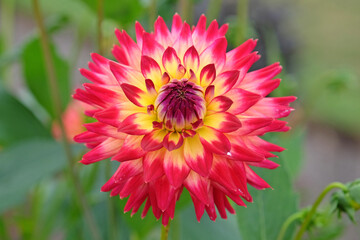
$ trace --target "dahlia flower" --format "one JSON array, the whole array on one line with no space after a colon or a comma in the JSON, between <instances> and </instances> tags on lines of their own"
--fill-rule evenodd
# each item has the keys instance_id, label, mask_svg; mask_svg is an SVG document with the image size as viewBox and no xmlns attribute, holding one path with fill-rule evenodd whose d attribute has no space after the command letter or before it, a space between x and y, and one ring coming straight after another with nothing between
<instances>
[{"instance_id":1,"label":"dahlia flower","mask_svg":"<svg viewBox=\"0 0 360 240\"><path fill-rule=\"evenodd\" d=\"M217 217L216 207L221 218L227 218L226 210L231 213L235 212L228 199L239 205L245 206L244 200L251 202L252 198L248 192L247 183L257 189L271 187L251 169L257 167L272 169L279 165L267 159L277 156L270 152L281 152L283 148L263 140L259 136L269 132L290 130L286 122L278 119L289 115L292 109L288 106L296 97L266 97L269 93L279 86L280 79L273 79L281 70L279 62L255 71L247 72L253 63L261 57L253 51L257 41L250 39L232 51L226 52L227 42L225 35L228 25L219 26L215 19L206 30L206 16L201 16L196 26L192 28L175 13L170 31L161 17L156 20L153 33L147 33L140 24L136 22L136 42L124 31L114 31L121 45L115 45L112 51L116 61L109 60L95 53L91 55L93 62L89 62L89 69L80 69L81 74L92 82L83 84L84 89L77 89L73 97L89 105L85 113L98 121L84 125L87 131L75 137L77 142L86 144L91 150L83 156L81 163L89 164L109 158L120 162L119 168L100 190L109 191L111 196L129 197L124 212L136 213L145 201L142 217L146 215L150 207L156 218L162 217L162 224L167 225L170 218L174 217L175 206L184 188L190 193L199 222L205 210L212 221Z\"/></svg>"}]
</instances>

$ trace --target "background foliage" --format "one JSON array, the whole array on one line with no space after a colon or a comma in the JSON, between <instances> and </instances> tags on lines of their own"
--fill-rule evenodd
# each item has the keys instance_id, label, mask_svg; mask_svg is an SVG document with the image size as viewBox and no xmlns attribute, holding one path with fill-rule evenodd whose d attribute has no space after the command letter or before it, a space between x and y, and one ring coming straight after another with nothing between
<instances>
[{"instance_id":1,"label":"background foliage","mask_svg":"<svg viewBox=\"0 0 360 240\"><path fill-rule=\"evenodd\" d=\"M309 159L312 153L304 140L312 140L313 130L319 126L337 134L339 142L346 139L345 146L358 146L360 137L360 98L359 69L360 59L359 2L355 0L348 0L345 5L335 0L308 1L264 0L241 0L237 1L207 0L134 0L130 1L104 1L103 47L110 58L110 50L115 41L113 28L124 28L134 38L134 23L136 19L150 32L156 15L161 15L169 23L174 13L178 11L187 22L194 23L201 13L207 13L208 19L217 18L220 23L229 22L230 28L227 35L230 50L247 38L259 38L257 49L263 56L253 69L262 67L279 60L285 68L281 75L283 82L273 95L295 95L300 97L295 106L296 110L289 120L293 130L285 134L272 134L265 137L288 149L279 156L280 167L275 170L259 170L260 174L275 190L251 191L255 203L249 203L248 208L236 207L237 214L229 216L227 220L217 219L215 224L204 215L201 223L197 223L189 195L185 192L177 206L175 219L171 224L169 239L275 239L284 221L301 206L314 201L315 195L305 189L313 187L305 184L320 178L332 173L321 170L328 163L324 161L313 167ZM53 127L55 116L39 38L30 0L2 0L1 5L0 55L0 239L93 239L76 199L62 145L53 136ZM68 106L73 89L84 81L76 69L86 66L90 52L98 51L96 38L98 1L94 0L41 0L40 4L45 17L45 25L51 39L51 55L54 61L63 111ZM101 165L86 166L74 164L83 189L103 239L160 239L160 224L150 213L144 220L137 214L131 218L129 214L123 214L124 200L109 198L108 194L98 191L106 179L107 171L115 171L117 164L112 162L108 167ZM336 220L324 206L324 214L319 213L307 239L337 239L348 229L342 239L352 239L360 234L359 229L347 228L348 221ZM359 176L360 164L356 150L352 149L354 153L349 157L356 159L350 164L356 174L343 176L340 180L349 181ZM79 157L85 150L82 146L74 145L73 152ZM112 212L115 219L115 231L109 229ZM290 239L295 229L294 223L287 232L286 239ZM325 147L319 150L325 157L328 150L325 135ZM307 179L303 176L315 172L316 177ZM309 171L307 166L316 170ZM115 208L109 210L109 204Z\"/></svg>"}]
</instances>

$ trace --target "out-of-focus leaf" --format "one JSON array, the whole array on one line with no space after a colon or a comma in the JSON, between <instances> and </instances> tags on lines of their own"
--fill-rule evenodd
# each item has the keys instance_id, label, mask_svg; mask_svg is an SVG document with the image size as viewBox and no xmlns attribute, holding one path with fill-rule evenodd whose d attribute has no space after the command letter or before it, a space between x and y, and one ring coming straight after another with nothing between
<instances>
[{"instance_id":1,"label":"out-of-focus leaf","mask_svg":"<svg viewBox=\"0 0 360 240\"><path fill-rule=\"evenodd\" d=\"M129 24L133 24L135 20L135 19L139 18L141 14L144 10L144 6L143 6L141 1L137 0L132 0L134 1L114 1L108 4L106 1L103 7L104 7L104 17L112 19L119 23L122 26ZM81 0L81 3L82 2L92 9L95 14L97 11L98 4L97 0Z\"/></svg>"},{"instance_id":2,"label":"out-of-focus leaf","mask_svg":"<svg viewBox=\"0 0 360 240\"><path fill-rule=\"evenodd\" d=\"M42 52L43 52L41 47L40 40L37 38L27 43L29 44L24 47L24 51L22 57L23 73L27 84L30 90L39 103L43 106L52 117L56 116L55 115L52 102L50 87L48 83L45 61ZM54 45L51 45L51 53L54 64L62 105L64 109L70 98L69 68L68 63L59 56L56 51Z\"/></svg>"},{"instance_id":3,"label":"out-of-focus leaf","mask_svg":"<svg viewBox=\"0 0 360 240\"><path fill-rule=\"evenodd\" d=\"M278 145L287 149L279 154L280 159L285 159L286 163L283 167L286 167L288 172L291 179L295 179L298 175L301 169L304 149L304 145L306 134L306 130L302 127L298 127L291 130L290 132L277 137L278 138L274 141Z\"/></svg>"},{"instance_id":4,"label":"out-of-focus leaf","mask_svg":"<svg viewBox=\"0 0 360 240\"><path fill-rule=\"evenodd\" d=\"M16 99L12 96L4 91L5 90L0 90L0 146L4 147L8 146L17 142L36 137L43 138L50 138L50 135L48 131L34 115L22 104Z\"/></svg>"},{"instance_id":5,"label":"out-of-focus leaf","mask_svg":"<svg viewBox=\"0 0 360 240\"><path fill-rule=\"evenodd\" d=\"M303 90L305 103L304 106L312 120L328 124L351 135L356 136L360 135L360 126L357 121L360 117L360 104L356 104L360 102L360 89L359 78L354 72L340 69L336 69L312 75L314 77L305 79L304 84L305 89ZM307 76L311 76L312 72L309 72Z\"/></svg>"},{"instance_id":6,"label":"out-of-focus leaf","mask_svg":"<svg viewBox=\"0 0 360 240\"><path fill-rule=\"evenodd\" d=\"M250 191L255 203L249 203L247 208L241 207L236 207L238 223L241 235L245 239L270 240L276 239L277 236L284 221L292 214L297 211L297 197L293 190L291 175L286 166L287 162L293 159L286 159L282 158L279 162L281 166L274 170L262 169L255 169L256 172L272 186L273 190L269 189L261 191L251 188ZM291 239L294 230L293 226L288 229L285 239Z\"/></svg>"},{"instance_id":7,"label":"out-of-focus leaf","mask_svg":"<svg viewBox=\"0 0 360 240\"><path fill-rule=\"evenodd\" d=\"M170 231L170 235L171 239L196 240L200 239L213 240L221 239L234 240L238 240L242 239L238 230L235 215L228 214L228 219L224 220L224 219L219 218L214 222L210 220L206 213L204 215L199 223L196 219L194 208L193 206L187 208L180 212L176 213L175 219L171 224ZM172 233L176 230L176 234Z\"/></svg>"},{"instance_id":8,"label":"out-of-focus leaf","mask_svg":"<svg viewBox=\"0 0 360 240\"><path fill-rule=\"evenodd\" d=\"M10 147L0 153L0 213L24 201L27 194L32 188L36 184L45 178L50 176L64 168L66 164L65 156L61 144L50 140L32 140L30 141L25 141L19 144Z\"/></svg>"}]
</instances>

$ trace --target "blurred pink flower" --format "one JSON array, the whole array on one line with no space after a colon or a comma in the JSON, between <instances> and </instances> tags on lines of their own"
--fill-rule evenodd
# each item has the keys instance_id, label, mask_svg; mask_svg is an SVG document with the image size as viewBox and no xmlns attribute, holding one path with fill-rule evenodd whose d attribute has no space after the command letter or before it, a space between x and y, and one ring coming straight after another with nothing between
<instances>
[{"instance_id":1,"label":"blurred pink flower","mask_svg":"<svg viewBox=\"0 0 360 240\"><path fill-rule=\"evenodd\" d=\"M260 57L254 50L257 41L250 39L230 52L226 52L227 42L225 35L228 25L219 26L215 19L206 30L206 16L201 16L197 25L192 28L175 13L170 31L161 17L156 20L154 33L147 33L137 21L136 26L136 44L125 31L114 31L121 45L115 45L112 52L117 61L112 61L94 53L88 69L81 69L81 74L93 83L84 83L84 89L77 89L73 97L95 108L85 112L89 116L95 118L97 122L86 124L87 131L75 137L77 142L86 144L91 150L83 156L81 163L88 164L109 158L121 162L117 171L103 187L101 191L111 191L111 196L129 197L124 212L136 213L144 201L146 201L141 217L146 215L150 207L158 220L162 215L162 224L167 225L170 218L174 217L175 205L185 187L188 190L193 201L197 218L199 222L206 209L210 219L215 220L217 216L215 205L222 218L226 218L226 210L231 213L235 212L227 198L231 198L238 205L246 206L243 200L253 201L247 189L247 183L258 189L271 187L252 170L251 166L273 169L279 165L267 159L277 156L269 152L279 152L285 149L260 139L260 136L268 132L280 132L289 130L285 121L277 120L289 115L292 110L289 105L296 97L265 97L280 85L280 79L273 79L282 69L279 63L251 72L247 71Z\"/></svg>"},{"instance_id":2,"label":"blurred pink flower","mask_svg":"<svg viewBox=\"0 0 360 240\"><path fill-rule=\"evenodd\" d=\"M77 101L71 101L68 105L62 116L62 120L64 124L65 129L67 138L70 142L73 142L73 138L77 135L81 133L86 130L84 127L84 123L85 121L84 116L85 104L81 102ZM52 133L54 138L60 141L62 137L60 127L58 123L54 121L52 127Z\"/></svg>"}]
</instances>

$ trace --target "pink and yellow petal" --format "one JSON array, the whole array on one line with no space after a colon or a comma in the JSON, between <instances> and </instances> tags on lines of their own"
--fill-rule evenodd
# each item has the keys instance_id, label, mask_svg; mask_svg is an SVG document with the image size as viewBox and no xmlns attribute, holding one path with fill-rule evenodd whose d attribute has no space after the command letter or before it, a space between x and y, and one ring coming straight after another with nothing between
<instances>
[{"instance_id":1,"label":"pink and yellow petal","mask_svg":"<svg viewBox=\"0 0 360 240\"><path fill-rule=\"evenodd\" d=\"M136 113L127 117L120 125L118 129L118 131L128 134L133 135L143 135L151 132L153 128L153 122L156 121L156 117L154 114L140 113Z\"/></svg>"},{"instance_id":2,"label":"pink and yellow petal","mask_svg":"<svg viewBox=\"0 0 360 240\"><path fill-rule=\"evenodd\" d=\"M220 132L227 133L232 132L237 130L241 127L241 123L239 119L236 116L226 112L217 112L219 113L208 112L208 114L204 119L204 125L211 127L220 131Z\"/></svg>"},{"instance_id":3,"label":"pink and yellow petal","mask_svg":"<svg viewBox=\"0 0 360 240\"><path fill-rule=\"evenodd\" d=\"M200 140L200 136L197 134L196 136L190 137L184 139L184 157L187 164L191 169L199 174L204 177L208 177L212 162L212 153L209 152L205 149Z\"/></svg>"},{"instance_id":4,"label":"pink and yellow petal","mask_svg":"<svg viewBox=\"0 0 360 240\"><path fill-rule=\"evenodd\" d=\"M184 179L188 176L190 169L186 162L185 163L184 155L184 151L183 146L179 148L172 151L167 151L165 152L164 161L164 170L166 175L169 180L170 184L176 188L179 188L183 183Z\"/></svg>"}]
</instances>

